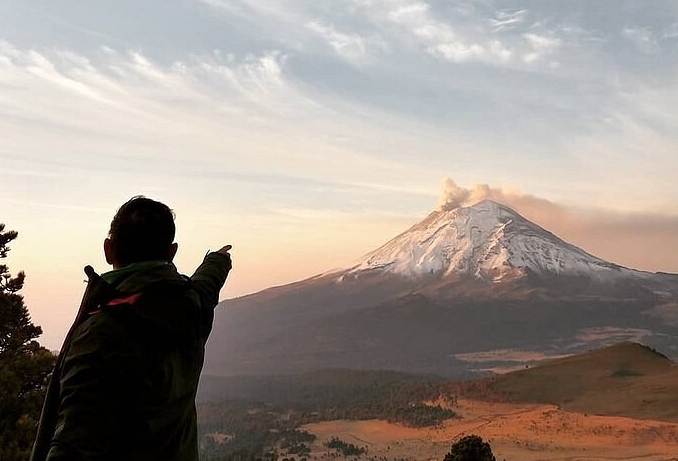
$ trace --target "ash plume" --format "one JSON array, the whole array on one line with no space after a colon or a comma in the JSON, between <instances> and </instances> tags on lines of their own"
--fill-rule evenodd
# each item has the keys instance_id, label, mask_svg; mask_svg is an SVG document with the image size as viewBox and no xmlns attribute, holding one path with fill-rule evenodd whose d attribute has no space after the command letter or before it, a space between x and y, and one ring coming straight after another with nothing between
<instances>
[{"instance_id":1,"label":"ash plume","mask_svg":"<svg viewBox=\"0 0 678 461\"><path fill-rule=\"evenodd\" d=\"M501 190L495 189L491 189L489 185L485 184L477 184L470 188L465 188L457 185L452 179L448 177L443 180L441 197L437 208L441 211L450 211L463 206L471 206L485 199L490 199L505 203L504 198L506 194Z\"/></svg>"}]
</instances>

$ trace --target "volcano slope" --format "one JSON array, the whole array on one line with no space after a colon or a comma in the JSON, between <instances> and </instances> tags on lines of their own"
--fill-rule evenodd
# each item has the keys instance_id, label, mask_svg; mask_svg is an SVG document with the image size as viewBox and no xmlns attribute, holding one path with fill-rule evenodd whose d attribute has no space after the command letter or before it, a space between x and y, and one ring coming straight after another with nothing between
<instances>
[{"instance_id":1,"label":"volcano slope","mask_svg":"<svg viewBox=\"0 0 678 461\"><path fill-rule=\"evenodd\" d=\"M347 268L225 302L218 308L206 358L206 373L216 375L296 373L322 368L377 369L432 373L455 378L469 378L490 369L531 365L545 358L576 353L626 340L641 341L674 357L678 356L678 275L635 271L600 259L568 243L501 204L486 200L473 206L439 210Z\"/></svg>"}]
</instances>

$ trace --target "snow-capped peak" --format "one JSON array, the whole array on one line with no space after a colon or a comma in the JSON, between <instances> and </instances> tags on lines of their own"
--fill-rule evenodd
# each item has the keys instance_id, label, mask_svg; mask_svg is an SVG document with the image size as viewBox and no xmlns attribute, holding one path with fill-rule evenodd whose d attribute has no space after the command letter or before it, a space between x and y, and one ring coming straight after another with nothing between
<instances>
[{"instance_id":1,"label":"snow-capped peak","mask_svg":"<svg viewBox=\"0 0 678 461\"><path fill-rule=\"evenodd\" d=\"M483 279L495 281L524 274L529 271L539 276L556 275L585 276L597 278L603 274L628 270L595 257L576 247L565 242L551 233L524 218L510 208L490 200L484 200L472 206L435 211L419 223L361 259L349 270L350 274L370 270L378 270L410 277L442 273L446 275L456 273L471 275Z\"/></svg>"}]
</instances>

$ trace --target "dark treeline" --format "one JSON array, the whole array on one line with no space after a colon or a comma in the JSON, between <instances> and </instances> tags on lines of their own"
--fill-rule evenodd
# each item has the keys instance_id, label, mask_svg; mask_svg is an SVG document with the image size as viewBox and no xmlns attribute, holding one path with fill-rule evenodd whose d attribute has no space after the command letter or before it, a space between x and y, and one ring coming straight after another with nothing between
<instances>
[{"instance_id":1,"label":"dark treeline","mask_svg":"<svg viewBox=\"0 0 678 461\"><path fill-rule=\"evenodd\" d=\"M351 456L359 456L366 453L367 449L363 447L359 447L353 444L343 441L337 437L332 437L330 440L325 442L324 444L327 448L332 449L339 451L342 455L346 457Z\"/></svg>"},{"instance_id":2,"label":"dark treeline","mask_svg":"<svg viewBox=\"0 0 678 461\"><path fill-rule=\"evenodd\" d=\"M38 343L37 339L42 333L41 328L33 323L23 297L19 293L25 282L25 273L19 272L13 277L4 261L10 251L9 245L19 234L14 231L5 231L5 225L0 222L0 461L28 461L34 439L47 384L56 359L52 353Z\"/></svg>"}]
</instances>

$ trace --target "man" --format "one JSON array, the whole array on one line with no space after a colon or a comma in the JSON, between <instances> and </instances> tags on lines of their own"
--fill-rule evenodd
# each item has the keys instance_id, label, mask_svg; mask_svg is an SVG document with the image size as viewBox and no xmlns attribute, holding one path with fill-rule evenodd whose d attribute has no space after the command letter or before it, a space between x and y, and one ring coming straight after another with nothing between
<instances>
[{"instance_id":1,"label":"man","mask_svg":"<svg viewBox=\"0 0 678 461\"><path fill-rule=\"evenodd\" d=\"M114 269L100 277L88 266L86 270L89 280L78 316L62 348L48 391L31 461L129 460L198 461L198 448L195 397L204 357L204 346L211 329L219 293L231 268L230 245L208 254L191 278L179 274L172 262L177 250L173 212L165 204L140 196L131 199L117 211L104 244L105 258Z\"/></svg>"}]
</instances>

